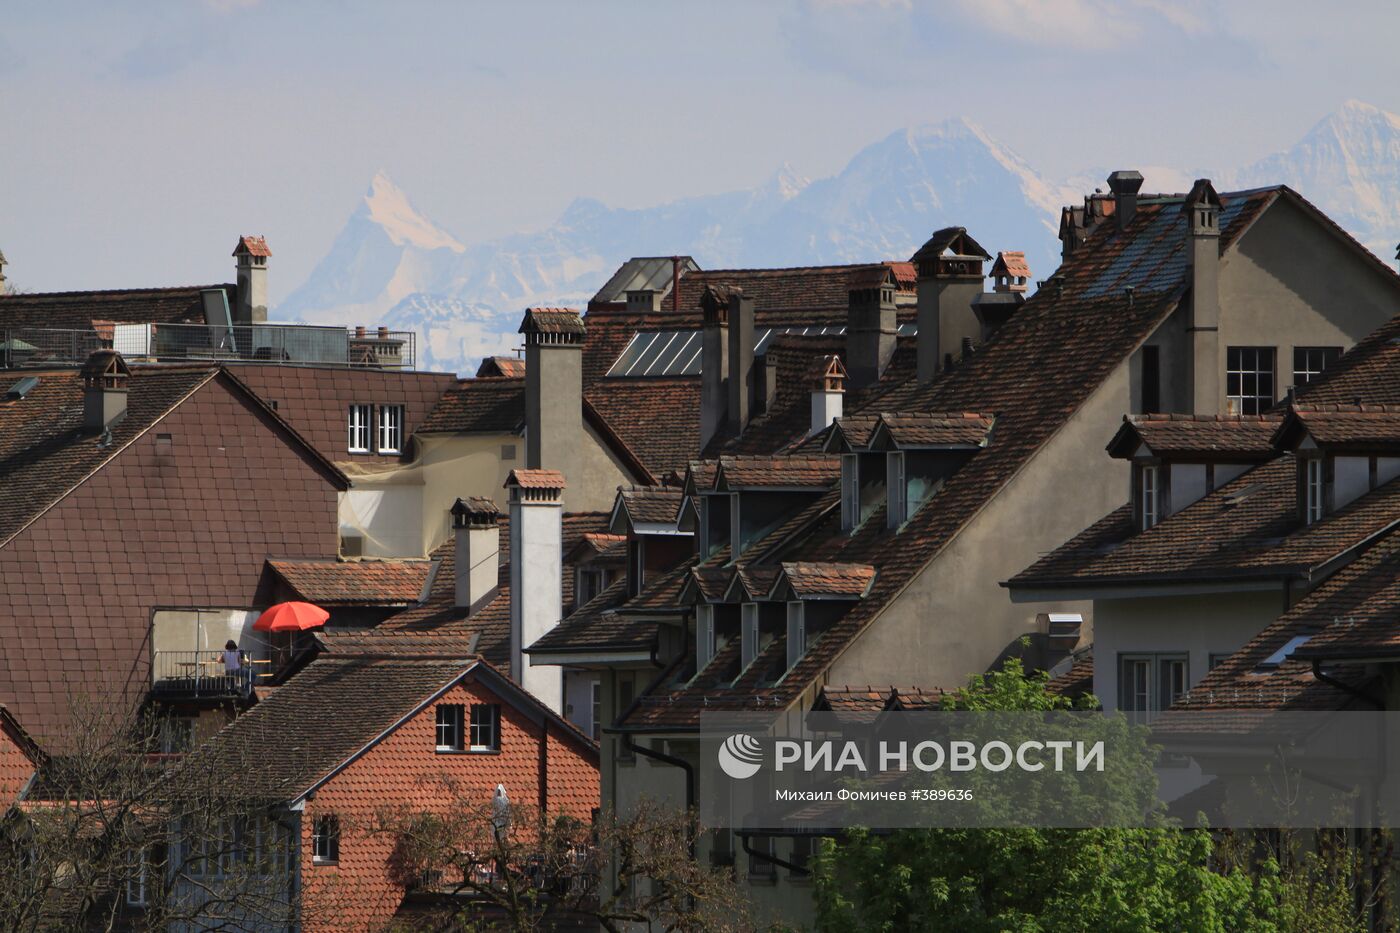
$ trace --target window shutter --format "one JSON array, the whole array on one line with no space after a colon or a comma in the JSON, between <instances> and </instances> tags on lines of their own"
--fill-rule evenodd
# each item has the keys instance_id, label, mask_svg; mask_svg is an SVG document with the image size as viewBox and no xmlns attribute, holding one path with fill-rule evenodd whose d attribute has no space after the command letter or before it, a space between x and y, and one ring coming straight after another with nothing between
<instances>
[{"instance_id":1,"label":"window shutter","mask_svg":"<svg viewBox=\"0 0 1400 933\"><path fill-rule=\"evenodd\" d=\"M853 530L856 524L859 506L858 501L858 490L857 457L853 454L844 454L841 459L842 467L842 486L841 513L842 529L846 531Z\"/></svg>"},{"instance_id":2,"label":"window shutter","mask_svg":"<svg viewBox=\"0 0 1400 933\"><path fill-rule=\"evenodd\" d=\"M756 656L758 640L758 606L754 603L744 603L741 608L742 620L741 643L741 666L746 669L753 661Z\"/></svg>"},{"instance_id":3,"label":"window shutter","mask_svg":"<svg viewBox=\"0 0 1400 933\"><path fill-rule=\"evenodd\" d=\"M698 605L697 610L696 650L697 664L697 671L702 669L711 661L714 642L714 607L709 605Z\"/></svg>"},{"instance_id":4,"label":"window shutter","mask_svg":"<svg viewBox=\"0 0 1400 933\"><path fill-rule=\"evenodd\" d=\"M896 529L905 522L907 509L907 492L905 478L904 454L900 451L892 451L887 456L887 523L889 528Z\"/></svg>"},{"instance_id":5,"label":"window shutter","mask_svg":"<svg viewBox=\"0 0 1400 933\"><path fill-rule=\"evenodd\" d=\"M787 668L791 669L805 652L805 621L804 604L800 601L789 601L787 605Z\"/></svg>"}]
</instances>

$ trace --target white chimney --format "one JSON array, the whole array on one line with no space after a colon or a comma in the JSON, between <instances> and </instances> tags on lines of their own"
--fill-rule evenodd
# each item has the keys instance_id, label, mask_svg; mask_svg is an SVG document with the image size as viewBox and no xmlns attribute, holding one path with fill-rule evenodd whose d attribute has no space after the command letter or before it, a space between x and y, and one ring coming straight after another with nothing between
<instances>
[{"instance_id":1,"label":"white chimney","mask_svg":"<svg viewBox=\"0 0 1400 933\"><path fill-rule=\"evenodd\" d=\"M482 606L495 594L498 584L499 546L499 510L489 497L467 497L457 500L451 510L455 542L455 606L469 610L469 614Z\"/></svg>"},{"instance_id":2,"label":"white chimney","mask_svg":"<svg viewBox=\"0 0 1400 933\"><path fill-rule=\"evenodd\" d=\"M232 254L236 261L237 303L234 312L234 323L241 325L266 322L267 318L267 260L272 255L263 236L242 236Z\"/></svg>"},{"instance_id":3,"label":"white chimney","mask_svg":"<svg viewBox=\"0 0 1400 933\"><path fill-rule=\"evenodd\" d=\"M808 436L815 434L830 426L835 419L842 417L846 377L846 371L839 357L833 354L825 357L815 385L811 394L811 418Z\"/></svg>"},{"instance_id":4,"label":"white chimney","mask_svg":"<svg viewBox=\"0 0 1400 933\"><path fill-rule=\"evenodd\" d=\"M555 665L529 665L523 650L549 632L562 620L562 495L565 485L563 474L556 470L528 469L511 471L505 484L509 494L510 524L510 574L511 674L526 690L557 713L563 714L563 670Z\"/></svg>"}]
</instances>

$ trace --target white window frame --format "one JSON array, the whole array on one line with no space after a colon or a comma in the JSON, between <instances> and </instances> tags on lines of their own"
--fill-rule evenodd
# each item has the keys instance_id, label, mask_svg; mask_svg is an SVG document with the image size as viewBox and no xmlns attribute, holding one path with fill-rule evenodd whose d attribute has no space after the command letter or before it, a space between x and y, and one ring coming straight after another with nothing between
<instances>
[{"instance_id":1,"label":"white window frame","mask_svg":"<svg viewBox=\"0 0 1400 933\"><path fill-rule=\"evenodd\" d=\"M500 704L474 703L470 708L468 726L469 736L468 750L475 752L499 752L501 742L500 729Z\"/></svg>"},{"instance_id":2,"label":"white window frame","mask_svg":"<svg viewBox=\"0 0 1400 933\"><path fill-rule=\"evenodd\" d=\"M1334 362L1342 354L1342 348L1334 346L1294 346L1293 383L1295 387L1306 385L1322 374L1329 364L1325 360L1326 356L1331 355ZM1302 355L1302 369L1299 368L1299 354ZM1314 359L1315 356L1323 359Z\"/></svg>"},{"instance_id":3,"label":"white window frame","mask_svg":"<svg viewBox=\"0 0 1400 933\"><path fill-rule=\"evenodd\" d=\"M404 428L404 405L399 405L378 405L377 429L378 451L382 454L395 454L402 453Z\"/></svg>"},{"instance_id":4,"label":"white window frame","mask_svg":"<svg viewBox=\"0 0 1400 933\"><path fill-rule=\"evenodd\" d=\"M125 890L125 904L131 907L145 907L149 905L148 868L148 849L143 847L128 852L128 869Z\"/></svg>"},{"instance_id":5,"label":"white window frame","mask_svg":"<svg viewBox=\"0 0 1400 933\"><path fill-rule=\"evenodd\" d=\"M759 623L759 607L757 603L743 603L741 607L741 671L747 669L757 657L758 651Z\"/></svg>"},{"instance_id":6,"label":"white window frame","mask_svg":"<svg viewBox=\"0 0 1400 933\"><path fill-rule=\"evenodd\" d=\"M1179 689L1173 689L1171 702L1190 689L1190 674L1189 655L1185 652L1123 652L1118 655L1118 706L1133 722L1149 722L1171 704L1163 704L1163 692L1160 678L1164 665L1173 665L1173 672L1180 671ZM1142 705L1125 705L1127 671L1130 664L1145 672L1145 680L1140 689L1133 689L1134 696L1142 699Z\"/></svg>"},{"instance_id":7,"label":"white window frame","mask_svg":"<svg viewBox=\"0 0 1400 933\"><path fill-rule=\"evenodd\" d=\"M372 406L367 404L351 404L348 409L348 450L352 453L370 453Z\"/></svg>"},{"instance_id":8,"label":"white window frame","mask_svg":"<svg viewBox=\"0 0 1400 933\"><path fill-rule=\"evenodd\" d=\"M903 451L890 451L886 456L887 516L887 528L898 529L907 519L908 507L904 455Z\"/></svg>"},{"instance_id":9,"label":"white window frame","mask_svg":"<svg viewBox=\"0 0 1400 933\"><path fill-rule=\"evenodd\" d=\"M799 600L787 601L787 667L789 671L800 660L806 650L805 603Z\"/></svg>"},{"instance_id":10,"label":"white window frame","mask_svg":"<svg viewBox=\"0 0 1400 933\"><path fill-rule=\"evenodd\" d=\"M437 704L435 714L435 747L438 752L460 752L465 750L465 709L462 703L455 704Z\"/></svg>"},{"instance_id":11,"label":"white window frame","mask_svg":"<svg viewBox=\"0 0 1400 933\"><path fill-rule=\"evenodd\" d=\"M313 818L312 850L313 864L336 864L339 860L340 827L337 814L322 814Z\"/></svg>"},{"instance_id":12,"label":"white window frame","mask_svg":"<svg viewBox=\"0 0 1400 933\"><path fill-rule=\"evenodd\" d=\"M1160 470L1157 465L1145 464L1140 467L1139 491L1141 518L1143 530L1151 528L1161 520L1160 497Z\"/></svg>"},{"instance_id":13,"label":"white window frame","mask_svg":"<svg viewBox=\"0 0 1400 933\"><path fill-rule=\"evenodd\" d=\"M699 604L696 610L696 644L697 672L704 669L714 657L716 644L714 615L715 611L714 606L707 604Z\"/></svg>"},{"instance_id":14,"label":"white window frame","mask_svg":"<svg viewBox=\"0 0 1400 933\"><path fill-rule=\"evenodd\" d=\"M1325 482L1324 459L1320 456L1305 459L1304 493L1305 497L1305 524L1312 524L1323 519L1325 510Z\"/></svg>"},{"instance_id":15,"label":"white window frame","mask_svg":"<svg viewBox=\"0 0 1400 933\"><path fill-rule=\"evenodd\" d=\"M1227 347L1226 392L1230 413L1248 415L1261 413L1273 405L1277 397L1277 353L1275 347ZM1266 396L1259 393L1259 380L1266 372L1270 383L1270 393ZM1253 393L1245 393L1245 383L1247 376L1254 379L1255 389ZM1238 377L1238 393L1229 394L1229 383L1232 377ZM1229 359L1232 354L1238 354L1238 365L1230 366ZM1252 366L1244 361L1247 354L1252 361ZM1263 362L1269 362L1269 369L1263 366Z\"/></svg>"}]
</instances>

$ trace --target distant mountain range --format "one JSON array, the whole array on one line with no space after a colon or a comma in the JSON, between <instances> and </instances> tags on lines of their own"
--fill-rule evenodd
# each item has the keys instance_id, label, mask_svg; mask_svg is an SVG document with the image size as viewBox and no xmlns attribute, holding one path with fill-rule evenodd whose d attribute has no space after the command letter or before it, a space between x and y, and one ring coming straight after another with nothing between
<instances>
[{"instance_id":1,"label":"distant mountain range","mask_svg":"<svg viewBox=\"0 0 1400 933\"><path fill-rule=\"evenodd\" d=\"M645 209L616 209L591 199L578 199L547 229L465 245L412 206L408 197L381 171L308 280L273 310L277 319L332 323L378 323L419 332L419 366L471 372L482 355L511 352L523 307L538 304L583 304L622 262L634 255L691 254L704 268L835 263L907 258L937 227L964 224L988 250L1024 249L1037 277L1047 276L1059 262L1055 232L1060 208L1101 185L1108 168L1052 183L976 125L961 118L897 132L863 149L835 176L810 182L785 165L755 189L685 199ZM1400 116L1351 100L1312 128L1295 146L1233 172L1214 175L1218 187L1242 188L1285 182L1302 193L1387 260L1400 233ZM1198 172L1140 166L1149 191L1185 191Z\"/></svg>"}]
</instances>

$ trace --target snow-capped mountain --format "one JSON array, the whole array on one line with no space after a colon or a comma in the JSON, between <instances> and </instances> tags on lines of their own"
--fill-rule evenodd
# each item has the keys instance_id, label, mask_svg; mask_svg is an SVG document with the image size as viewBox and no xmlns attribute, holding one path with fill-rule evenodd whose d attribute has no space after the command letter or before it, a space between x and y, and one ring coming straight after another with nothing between
<instances>
[{"instance_id":1,"label":"snow-capped mountain","mask_svg":"<svg viewBox=\"0 0 1400 933\"><path fill-rule=\"evenodd\" d=\"M1106 170L1054 183L973 123L954 118L942 123L898 131L862 149L833 177L808 182L787 164L754 189L685 199L643 209L618 209L588 198L576 199L548 229L465 245L419 212L382 171L307 282L274 310L279 319L345 323L382 323L419 332L419 366L471 372L478 357L514 347L520 313L528 304L583 304L620 264L633 255L689 254L706 268L851 262L908 257L934 229L952 224L967 226L988 250L1024 249L1037 278L1047 276L1059 262L1055 232L1060 207L1103 185ZM1303 193L1384 258L1400 232L1400 118L1354 100L1317 124L1296 146L1237 171L1213 173L1221 189L1286 183ZM1192 179L1211 173L1144 167L1145 191L1186 191Z\"/></svg>"},{"instance_id":2,"label":"snow-capped mountain","mask_svg":"<svg viewBox=\"0 0 1400 933\"><path fill-rule=\"evenodd\" d=\"M1386 261L1394 255L1395 244L1400 235L1400 117L1363 102L1351 100L1316 124L1300 141L1286 151L1269 156L1241 170L1233 179L1238 188L1284 183L1303 194Z\"/></svg>"}]
</instances>

